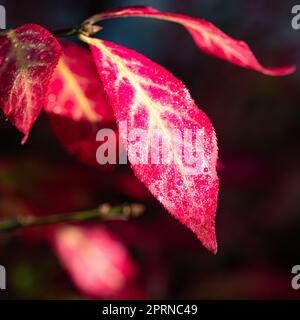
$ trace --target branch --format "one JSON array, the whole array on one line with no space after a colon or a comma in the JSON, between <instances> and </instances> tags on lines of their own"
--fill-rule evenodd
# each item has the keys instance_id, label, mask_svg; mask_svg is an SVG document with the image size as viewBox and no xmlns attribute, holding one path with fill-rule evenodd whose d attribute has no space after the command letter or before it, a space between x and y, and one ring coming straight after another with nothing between
<instances>
[{"instance_id":1,"label":"branch","mask_svg":"<svg viewBox=\"0 0 300 320\"><path fill-rule=\"evenodd\" d=\"M88 24L83 24L82 26L76 27L49 31L56 37L68 37L77 36L81 34L85 35L86 36L91 36L101 30L103 28L100 26Z\"/></svg>"},{"instance_id":2,"label":"branch","mask_svg":"<svg viewBox=\"0 0 300 320\"><path fill-rule=\"evenodd\" d=\"M35 216L18 217L10 219L6 219L0 220L0 232L4 232L31 227L63 223L85 222L93 220L127 220L131 218L137 217L143 214L146 208L141 204L134 203L132 204L122 204L118 206L111 206L106 203L99 206L98 208L91 210L75 212L64 214L60 214L37 217Z\"/></svg>"},{"instance_id":3,"label":"branch","mask_svg":"<svg viewBox=\"0 0 300 320\"><path fill-rule=\"evenodd\" d=\"M69 28L56 30L50 31L55 37L68 37L75 36L79 34L81 28L79 27L72 27L74 28Z\"/></svg>"}]
</instances>

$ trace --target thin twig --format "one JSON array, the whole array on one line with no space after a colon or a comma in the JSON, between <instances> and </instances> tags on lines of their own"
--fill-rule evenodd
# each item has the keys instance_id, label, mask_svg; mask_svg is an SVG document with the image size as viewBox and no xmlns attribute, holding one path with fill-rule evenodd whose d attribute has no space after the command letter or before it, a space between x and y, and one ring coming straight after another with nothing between
<instances>
[{"instance_id":1,"label":"thin twig","mask_svg":"<svg viewBox=\"0 0 300 320\"><path fill-rule=\"evenodd\" d=\"M69 37L78 35L80 31L81 27L74 27L72 28L68 28L56 30L50 31L55 37Z\"/></svg>"},{"instance_id":2,"label":"thin twig","mask_svg":"<svg viewBox=\"0 0 300 320\"><path fill-rule=\"evenodd\" d=\"M134 203L132 204L122 204L118 206L112 206L106 203L99 206L98 208L91 210L60 214L35 217L37 216L25 216L7 219L0 220L0 232L6 232L19 229L24 229L24 228L63 223L85 222L93 220L128 220L126 219L137 217L143 214L146 208L141 204Z\"/></svg>"},{"instance_id":3,"label":"thin twig","mask_svg":"<svg viewBox=\"0 0 300 320\"><path fill-rule=\"evenodd\" d=\"M78 35L83 34L86 36L91 36L93 35L102 29L102 27L100 26L88 24L82 24L81 26L77 27L63 29L50 31L55 37L65 37L80 36Z\"/></svg>"}]
</instances>

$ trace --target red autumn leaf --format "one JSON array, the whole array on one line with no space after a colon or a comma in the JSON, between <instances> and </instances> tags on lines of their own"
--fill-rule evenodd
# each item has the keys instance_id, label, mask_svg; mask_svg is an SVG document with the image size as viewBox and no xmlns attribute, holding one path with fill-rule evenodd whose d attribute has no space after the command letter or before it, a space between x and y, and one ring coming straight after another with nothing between
<instances>
[{"instance_id":1,"label":"red autumn leaf","mask_svg":"<svg viewBox=\"0 0 300 320\"><path fill-rule=\"evenodd\" d=\"M56 229L53 234L51 242L56 253L57 253L62 264L66 269L77 287L85 294L90 297L97 298L108 298L120 293L129 281L134 279L137 273L137 268L130 256L126 248L110 231L103 227L89 227L65 226Z\"/></svg>"},{"instance_id":2,"label":"red autumn leaf","mask_svg":"<svg viewBox=\"0 0 300 320\"><path fill-rule=\"evenodd\" d=\"M127 151L129 160L136 175L148 188L151 192L165 207L170 213L195 232L197 236L207 248L215 253L217 249L215 234L215 214L217 202L218 186L218 180L216 171L217 145L214 130L207 116L197 108L188 91L180 81L163 68L135 51L108 42L81 36L82 40L90 44L99 73L118 122L121 140ZM195 161L191 165L182 159L181 151L184 146L177 135L174 136L174 129L178 130L181 135L187 128L193 131L192 137L197 130L201 132L200 150ZM149 157L148 149L156 138L157 132L162 132L163 138L167 145L167 157L174 155L174 161L167 163L163 162L154 164ZM136 128L144 129L147 138L139 141L133 137L129 138L130 134L135 132ZM129 133L128 138L121 127L121 123L126 125ZM135 151L135 145L139 145L141 150ZM161 150L153 149L159 152L159 157L163 156ZM198 169L191 174L192 169ZM141 153L143 160L139 160Z\"/></svg>"},{"instance_id":3,"label":"red autumn leaf","mask_svg":"<svg viewBox=\"0 0 300 320\"><path fill-rule=\"evenodd\" d=\"M59 140L69 153L85 163L96 165L96 152L98 145L96 142L96 132L103 127L111 127L114 119L113 112L107 100L91 54L87 49L74 44L65 44L63 47L63 54L54 73L49 87L48 98L48 102L45 109L50 119L51 126Z\"/></svg>"},{"instance_id":4,"label":"red autumn leaf","mask_svg":"<svg viewBox=\"0 0 300 320\"><path fill-rule=\"evenodd\" d=\"M22 142L23 144L26 140L33 124L37 118L44 104L48 85L55 67L59 59L61 51L61 47L57 41L47 30L36 24L26 24L14 30L10 30L0 35L0 103L5 115L25 136Z\"/></svg>"},{"instance_id":5,"label":"red autumn leaf","mask_svg":"<svg viewBox=\"0 0 300 320\"><path fill-rule=\"evenodd\" d=\"M294 66L288 66L277 68L265 68L260 64L251 50L245 42L235 39L227 35L211 23L202 19L194 18L185 15L162 12L150 7L142 6L134 6L114 9L105 11L92 17L85 22L86 24L98 22L105 19L131 17L138 17L158 19L177 23L185 27L192 37L198 47L208 54L212 55L229 62L242 67L258 71L264 74L276 76L277 75L284 75L292 73L296 70Z\"/></svg>"}]
</instances>

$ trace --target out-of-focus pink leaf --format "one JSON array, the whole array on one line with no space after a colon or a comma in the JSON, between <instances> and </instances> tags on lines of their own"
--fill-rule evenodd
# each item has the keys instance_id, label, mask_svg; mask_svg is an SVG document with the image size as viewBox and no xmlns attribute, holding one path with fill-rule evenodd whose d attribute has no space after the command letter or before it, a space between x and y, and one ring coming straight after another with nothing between
<instances>
[{"instance_id":1,"label":"out-of-focus pink leaf","mask_svg":"<svg viewBox=\"0 0 300 320\"><path fill-rule=\"evenodd\" d=\"M38 25L32 24L26 24L14 30L10 30L0 35L0 103L5 115L25 136L22 142L24 143L28 136L30 129L37 118L44 104L48 85L61 53L61 47L55 38L45 29Z\"/></svg>"},{"instance_id":2,"label":"out-of-focus pink leaf","mask_svg":"<svg viewBox=\"0 0 300 320\"><path fill-rule=\"evenodd\" d=\"M96 134L98 130L104 127L111 127L114 119L113 112L106 97L91 54L87 49L74 44L63 44L63 54L54 73L49 87L48 102L45 109L50 119L51 126L59 140L69 153L85 163L92 164L96 164L96 152L98 145L96 142Z\"/></svg>"},{"instance_id":3,"label":"out-of-focus pink leaf","mask_svg":"<svg viewBox=\"0 0 300 320\"><path fill-rule=\"evenodd\" d=\"M215 214L217 202L218 186L218 180L216 171L217 151L217 144L214 130L207 116L198 109L185 86L171 74L163 68L135 51L108 42L81 36L82 40L89 44L93 53L103 85L113 107L118 124L126 123L128 134L119 128L120 138L127 151L129 160L136 175L148 188L151 192L165 207L170 213L195 232L197 236L209 250L216 252L217 248L215 233ZM191 130L194 139L197 131L201 133L201 138L198 145L200 149L195 160L191 165L184 160L181 152L184 147L183 141L176 135L174 137L174 130L182 134L187 130ZM163 138L167 145L167 157L173 158L172 162L166 163L162 162L154 164L148 151L158 132L163 133ZM139 140L129 136L138 128L143 129L146 134L146 139ZM138 151L134 149L138 144L142 148ZM143 153L141 162L138 153ZM162 152L158 150L159 156L163 157Z\"/></svg>"},{"instance_id":4,"label":"out-of-focus pink leaf","mask_svg":"<svg viewBox=\"0 0 300 320\"><path fill-rule=\"evenodd\" d=\"M150 18L169 21L182 25L191 35L196 44L200 49L209 54L239 66L242 67L258 71L265 74L274 76L279 75L284 75L292 73L296 70L294 66L288 66L276 68L265 68L260 64L251 50L245 42L235 39L227 35L211 23L205 20L190 17L185 15L162 12L150 7L142 6L134 6L132 7L127 7L114 9L105 11L90 18L84 23L95 23L105 19L131 17L137 17Z\"/></svg>"},{"instance_id":5,"label":"out-of-focus pink leaf","mask_svg":"<svg viewBox=\"0 0 300 320\"><path fill-rule=\"evenodd\" d=\"M52 244L61 262L68 272L77 287L86 295L95 298L106 298L111 297L119 293L127 283L128 281L133 280L137 272L137 268L135 264L132 260L126 248L105 228L100 226L94 227L65 226L57 229L54 233L52 240Z\"/></svg>"}]
</instances>

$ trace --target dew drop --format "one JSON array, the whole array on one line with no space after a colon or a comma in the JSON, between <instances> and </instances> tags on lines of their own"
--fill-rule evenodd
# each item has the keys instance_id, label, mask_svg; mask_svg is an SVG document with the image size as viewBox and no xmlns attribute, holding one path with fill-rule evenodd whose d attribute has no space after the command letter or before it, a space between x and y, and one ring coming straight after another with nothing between
<instances>
[{"instance_id":1,"label":"dew drop","mask_svg":"<svg viewBox=\"0 0 300 320\"><path fill-rule=\"evenodd\" d=\"M45 60L45 59L47 55L45 52L41 52L39 55L40 60Z\"/></svg>"},{"instance_id":2,"label":"dew drop","mask_svg":"<svg viewBox=\"0 0 300 320\"><path fill-rule=\"evenodd\" d=\"M183 181L181 180L177 180L176 184L179 188L180 187L183 185Z\"/></svg>"},{"instance_id":3,"label":"dew drop","mask_svg":"<svg viewBox=\"0 0 300 320\"><path fill-rule=\"evenodd\" d=\"M158 196L157 199L161 202L163 202L163 197L162 196Z\"/></svg>"}]
</instances>

